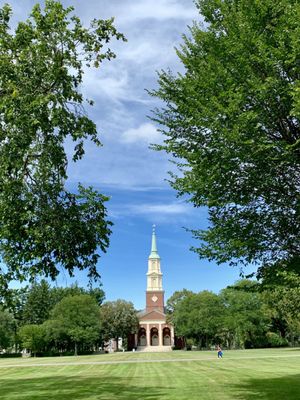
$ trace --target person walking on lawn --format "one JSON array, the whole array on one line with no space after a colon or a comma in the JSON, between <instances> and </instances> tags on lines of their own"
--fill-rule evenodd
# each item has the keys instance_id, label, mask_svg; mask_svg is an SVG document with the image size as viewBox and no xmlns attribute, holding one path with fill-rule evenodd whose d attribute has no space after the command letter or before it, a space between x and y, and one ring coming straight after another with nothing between
<instances>
[{"instance_id":1,"label":"person walking on lawn","mask_svg":"<svg viewBox=\"0 0 300 400\"><path fill-rule=\"evenodd\" d=\"M218 358L222 358L223 354L222 350L220 346L221 345L217 345L217 352Z\"/></svg>"}]
</instances>

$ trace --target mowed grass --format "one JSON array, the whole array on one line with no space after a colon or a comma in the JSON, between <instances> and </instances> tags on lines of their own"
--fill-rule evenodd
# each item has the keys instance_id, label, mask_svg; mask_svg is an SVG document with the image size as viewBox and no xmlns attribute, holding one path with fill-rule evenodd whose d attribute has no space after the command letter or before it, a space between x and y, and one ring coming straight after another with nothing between
<instances>
[{"instance_id":1,"label":"mowed grass","mask_svg":"<svg viewBox=\"0 0 300 400\"><path fill-rule=\"evenodd\" d=\"M260 350L225 351L223 359L217 359L216 352L192 352L176 351L168 353L120 353L94 356L24 359L0 359L0 400L28 400L41 399L50 400L57 399L112 400L116 399L137 400L178 399L182 400L241 399L300 400L300 349Z\"/></svg>"}]
</instances>

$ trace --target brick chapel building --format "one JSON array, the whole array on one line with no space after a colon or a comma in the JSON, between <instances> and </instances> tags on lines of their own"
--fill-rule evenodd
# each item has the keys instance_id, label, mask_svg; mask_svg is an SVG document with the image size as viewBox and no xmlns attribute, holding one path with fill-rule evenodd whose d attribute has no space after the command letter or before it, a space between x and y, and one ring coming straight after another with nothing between
<instances>
[{"instance_id":1,"label":"brick chapel building","mask_svg":"<svg viewBox=\"0 0 300 400\"><path fill-rule=\"evenodd\" d=\"M167 323L164 304L164 292L162 282L162 275L160 261L160 257L157 251L155 227L153 225L151 251L148 260L147 282L146 297L146 309L138 313L139 325L138 333L135 336L135 340L136 346L139 351L167 351L171 350L174 343L174 329L172 325Z\"/></svg>"}]
</instances>

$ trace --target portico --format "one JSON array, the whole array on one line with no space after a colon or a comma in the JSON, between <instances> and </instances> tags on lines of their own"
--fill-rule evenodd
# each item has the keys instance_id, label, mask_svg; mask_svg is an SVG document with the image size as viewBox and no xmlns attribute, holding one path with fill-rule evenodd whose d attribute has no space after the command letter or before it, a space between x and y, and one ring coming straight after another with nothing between
<instances>
[{"instance_id":1,"label":"portico","mask_svg":"<svg viewBox=\"0 0 300 400\"><path fill-rule=\"evenodd\" d=\"M172 346L173 344L172 339L174 335L173 327L168 324L164 323L157 323L157 321L149 321L145 322L141 321L139 330L138 335L138 346Z\"/></svg>"}]
</instances>

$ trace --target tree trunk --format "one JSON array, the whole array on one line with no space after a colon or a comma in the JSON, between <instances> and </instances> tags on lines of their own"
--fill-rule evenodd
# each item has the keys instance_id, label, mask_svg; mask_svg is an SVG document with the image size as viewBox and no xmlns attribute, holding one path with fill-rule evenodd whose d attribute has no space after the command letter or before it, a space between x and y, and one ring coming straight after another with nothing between
<instances>
[{"instance_id":1,"label":"tree trunk","mask_svg":"<svg viewBox=\"0 0 300 400\"><path fill-rule=\"evenodd\" d=\"M78 355L77 348L77 342L75 342L74 349L74 356L77 356Z\"/></svg>"}]
</instances>

